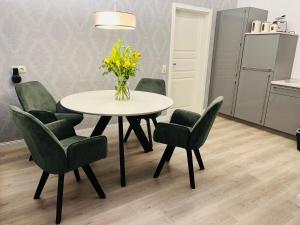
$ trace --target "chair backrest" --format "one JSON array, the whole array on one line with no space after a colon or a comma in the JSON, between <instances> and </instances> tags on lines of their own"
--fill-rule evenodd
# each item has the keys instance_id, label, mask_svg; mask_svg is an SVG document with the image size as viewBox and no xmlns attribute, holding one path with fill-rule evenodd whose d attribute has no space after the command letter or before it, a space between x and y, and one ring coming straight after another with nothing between
<instances>
[{"instance_id":1,"label":"chair backrest","mask_svg":"<svg viewBox=\"0 0 300 225\"><path fill-rule=\"evenodd\" d=\"M190 148L195 149L197 149L201 147L205 142L208 136L215 119L218 112L223 102L224 97L220 96L213 101L211 103L207 108L204 113L201 117L195 124L192 129L192 131L190 141Z\"/></svg>"},{"instance_id":2,"label":"chair backrest","mask_svg":"<svg viewBox=\"0 0 300 225\"><path fill-rule=\"evenodd\" d=\"M166 95L166 88L165 81L161 79L146 78L142 78L137 85L135 90L149 92L164 95Z\"/></svg>"},{"instance_id":3,"label":"chair backrest","mask_svg":"<svg viewBox=\"0 0 300 225\"><path fill-rule=\"evenodd\" d=\"M28 112L32 110L37 110L48 111L53 113L56 112L56 102L52 96L48 91L40 82L36 81L32 81L28 82L22 83L16 85L15 89L19 100L23 108L26 112Z\"/></svg>"},{"instance_id":4,"label":"chair backrest","mask_svg":"<svg viewBox=\"0 0 300 225\"><path fill-rule=\"evenodd\" d=\"M32 155L34 162L43 170L49 173L56 174L62 173L66 171L68 167L67 159L66 154L58 139L56 137L45 125L29 113L23 111L17 107L13 106L10 106L11 112L15 123L18 129L21 133Z\"/></svg>"}]
</instances>

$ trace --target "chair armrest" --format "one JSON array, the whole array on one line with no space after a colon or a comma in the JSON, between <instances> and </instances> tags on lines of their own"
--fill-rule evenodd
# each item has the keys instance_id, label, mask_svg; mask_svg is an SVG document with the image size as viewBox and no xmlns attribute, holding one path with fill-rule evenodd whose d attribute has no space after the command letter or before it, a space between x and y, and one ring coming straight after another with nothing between
<instances>
[{"instance_id":1,"label":"chair armrest","mask_svg":"<svg viewBox=\"0 0 300 225\"><path fill-rule=\"evenodd\" d=\"M85 139L72 144L67 148L67 157L69 164L70 168L74 169L80 167L84 166L101 159L106 157L107 153L107 138L104 136L94 136L96 137L87 138Z\"/></svg>"},{"instance_id":2,"label":"chair armrest","mask_svg":"<svg viewBox=\"0 0 300 225\"><path fill-rule=\"evenodd\" d=\"M57 138L59 140L65 139L76 135L75 131L73 127L69 121L65 120L58 120L47 124L46 125L54 134Z\"/></svg>"},{"instance_id":3,"label":"chair armrest","mask_svg":"<svg viewBox=\"0 0 300 225\"><path fill-rule=\"evenodd\" d=\"M54 114L54 113L48 111L38 110L30 110L29 113L34 116L38 119L43 123L46 124L57 120L55 115Z\"/></svg>"},{"instance_id":4,"label":"chair armrest","mask_svg":"<svg viewBox=\"0 0 300 225\"><path fill-rule=\"evenodd\" d=\"M56 112L59 113L67 113L78 114L83 115L83 114L75 112L66 108L63 106L62 105L60 101L56 104Z\"/></svg>"},{"instance_id":5,"label":"chair armrest","mask_svg":"<svg viewBox=\"0 0 300 225\"><path fill-rule=\"evenodd\" d=\"M178 124L189 127L193 127L196 122L201 118L201 116L200 114L188 111L179 109L178 109L174 111L172 115L171 120L170 122L173 123Z\"/></svg>"},{"instance_id":6,"label":"chair armrest","mask_svg":"<svg viewBox=\"0 0 300 225\"><path fill-rule=\"evenodd\" d=\"M167 123L158 123L156 128L154 132L154 139L155 141L169 145L176 146L184 148L186 148L188 144L191 132L191 128L179 124Z\"/></svg>"}]
</instances>

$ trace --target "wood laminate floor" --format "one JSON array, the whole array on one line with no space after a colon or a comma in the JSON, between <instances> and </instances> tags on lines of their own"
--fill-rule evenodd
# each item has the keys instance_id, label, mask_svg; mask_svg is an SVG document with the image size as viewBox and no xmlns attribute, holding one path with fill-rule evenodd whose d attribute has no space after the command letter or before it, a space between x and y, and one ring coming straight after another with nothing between
<instances>
[{"instance_id":1,"label":"wood laminate floor","mask_svg":"<svg viewBox=\"0 0 300 225\"><path fill-rule=\"evenodd\" d=\"M117 131L106 133L109 141L109 153L106 159L94 163L92 167L107 196L105 200L99 199L81 169L82 181L76 183L73 173L67 174L65 178L62 224L67 225L85 224L94 225L163 225L167 224L186 225L300 225L300 209L294 205L295 196L300 192L300 153L296 149L295 141L243 124L223 118L218 117L206 144L201 151L206 168L203 172L199 170L194 158L196 189L192 190L189 186L188 172L185 152L179 148L175 150L172 160L163 170L159 179L153 179L152 176L162 154L165 146L155 143L153 152L145 154L133 135L126 145L126 163L127 187L121 189L119 182L118 140ZM26 148L5 148L0 150L0 224L22 224L35 225L54 224L56 200L57 176L50 176L43 192L40 200L33 200L33 195L42 171L32 162L28 162L28 153Z\"/></svg>"}]
</instances>

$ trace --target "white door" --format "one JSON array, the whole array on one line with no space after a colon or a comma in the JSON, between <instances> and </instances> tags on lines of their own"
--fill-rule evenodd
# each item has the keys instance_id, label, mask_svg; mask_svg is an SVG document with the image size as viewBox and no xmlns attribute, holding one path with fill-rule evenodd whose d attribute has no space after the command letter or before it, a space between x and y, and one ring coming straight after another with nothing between
<instances>
[{"instance_id":1,"label":"white door","mask_svg":"<svg viewBox=\"0 0 300 225\"><path fill-rule=\"evenodd\" d=\"M172 31L171 44L171 51L170 56L171 56L169 80L169 94L174 102L171 112L176 109L184 109L196 112L201 113L205 107L205 94L207 71L207 65L209 49L210 29L210 18L208 13L176 8L175 11L175 16L173 15Z\"/></svg>"}]
</instances>

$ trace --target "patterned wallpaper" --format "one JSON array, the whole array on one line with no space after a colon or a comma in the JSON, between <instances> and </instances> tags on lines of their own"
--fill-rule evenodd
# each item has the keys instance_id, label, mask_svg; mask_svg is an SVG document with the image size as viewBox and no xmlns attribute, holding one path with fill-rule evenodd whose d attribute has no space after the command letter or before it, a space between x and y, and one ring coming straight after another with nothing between
<instances>
[{"instance_id":1,"label":"patterned wallpaper","mask_svg":"<svg viewBox=\"0 0 300 225\"><path fill-rule=\"evenodd\" d=\"M99 63L110 50L111 46L118 38L122 38L127 43L140 50L143 55L142 65L137 77L130 80L130 86L134 88L140 77L159 77L166 80L167 76L160 73L162 64L168 64L171 15L171 2L178 2L210 8L217 10L236 7L236 0L118 0L118 11L131 11L137 15L137 29L133 31L98 30L93 28L93 12L99 10L113 10L114 0L0 0L0 6L0 138L0 142L15 140L20 138L11 119L8 109L8 104L19 105L14 89L14 84L11 83L10 66L15 65L26 65L27 73L22 76L23 81L36 80L42 82L57 99L76 92L101 89L113 89L115 81L113 77L102 77L98 69ZM95 125L97 118L88 116L84 120L81 128L91 127Z\"/></svg>"}]
</instances>

